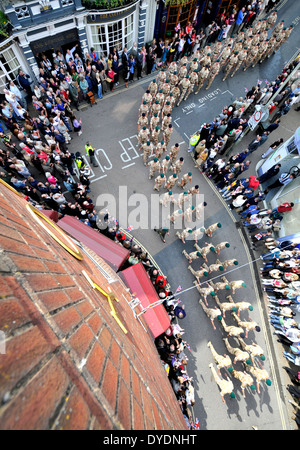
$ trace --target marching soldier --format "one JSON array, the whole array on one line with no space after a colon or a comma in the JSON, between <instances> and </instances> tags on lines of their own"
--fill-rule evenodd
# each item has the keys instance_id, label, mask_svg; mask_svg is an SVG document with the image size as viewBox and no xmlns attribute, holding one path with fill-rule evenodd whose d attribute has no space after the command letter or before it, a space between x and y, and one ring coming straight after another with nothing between
<instances>
[{"instance_id":1,"label":"marching soldier","mask_svg":"<svg viewBox=\"0 0 300 450\"><path fill-rule=\"evenodd\" d=\"M260 33L255 33L257 34L254 34L252 38L252 42L251 46L254 46L259 44L260 40Z\"/></svg>"},{"instance_id":2,"label":"marching soldier","mask_svg":"<svg viewBox=\"0 0 300 450\"><path fill-rule=\"evenodd\" d=\"M148 141L142 145L143 153L143 160L145 167L147 164L149 156L151 158L153 155L153 144L149 141Z\"/></svg>"},{"instance_id":3,"label":"marching soldier","mask_svg":"<svg viewBox=\"0 0 300 450\"><path fill-rule=\"evenodd\" d=\"M180 233L181 232L176 232L176 236L185 244L185 239L191 235L193 231L191 228L186 228Z\"/></svg>"},{"instance_id":4,"label":"marching soldier","mask_svg":"<svg viewBox=\"0 0 300 450\"><path fill-rule=\"evenodd\" d=\"M209 89L214 79L219 72L221 67L220 64L219 59L217 59L214 64L213 64L211 68L207 79L208 83L206 89L207 90Z\"/></svg>"},{"instance_id":5,"label":"marching soldier","mask_svg":"<svg viewBox=\"0 0 300 450\"><path fill-rule=\"evenodd\" d=\"M137 131L139 132L141 128L143 128L145 125L147 128L148 124L148 118L145 113L142 113L138 120L137 125Z\"/></svg>"},{"instance_id":6,"label":"marching soldier","mask_svg":"<svg viewBox=\"0 0 300 450\"><path fill-rule=\"evenodd\" d=\"M283 39L281 43L287 42L286 41L289 37L294 28L294 25L293 24L291 25L285 30Z\"/></svg>"},{"instance_id":7,"label":"marching soldier","mask_svg":"<svg viewBox=\"0 0 300 450\"><path fill-rule=\"evenodd\" d=\"M210 237L212 237L212 235L216 230L222 226L221 223L215 223L211 225L206 229L205 230L205 234Z\"/></svg>"},{"instance_id":8,"label":"marching soldier","mask_svg":"<svg viewBox=\"0 0 300 450\"><path fill-rule=\"evenodd\" d=\"M157 94L156 93L155 100L158 101L162 109L165 99L165 97L161 88Z\"/></svg>"},{"instance_id":9,"label":"marching soldier","mask_svg":"<svg viewBox=\"0 0 300 450\"><path fill-rule=\"evenodd\" d=\"M266 22L267 20L267 27L270 29L274 26L277 20L277 10L275 10L267 17Z\"/></svg>"},{"instance_id":10,"label":"marching soldier","mask_svg":"<svg viewBox=\"0 0 300 450\"><path fill-rule=\"evenodd\" d=\"M184 99L186 101L189 96L193 91L196 83L197 83L198 79L198 75L196 70L193 70L195 71L191 73L190 78L190 85L187 91L186 95Z\"/></svg>"},{"instance_id":11,"label":"marching soldier","mask_svg":"<svg viewBox=\"0 0 300 450\"><path fill-rule=\"evenodd\" d=\"M161 69L158 74L157 85L158 83L158 90L160 90L163 83L165 82L167 74L165 70L166 69Z\"/></svg>"},{"instance_id":12,"label":"marching soldier","mask_svg":"<svg viewBox=\"0 0 300 450\"><path fill-rule=\"evenodd\" d=\"M160 159L164 151L168 151L167 150L166 146L163 140L161 141L156 145L155 150L155 157L158 157L156 158Z\"/></svg>"},{"instance_id":13,"label":"marching soldier","mask_svg":"<svg viewBox=\"0 0 300 450\"><path fill-rule=\"evenodd\" d=\"M165 100L166 102L169 101L171 106L171 111L174 108L175 104L175 99L173 93L174 92L170 92L168 96L166 96Z\"/></svg>"},{"instance_id":14,"label":"marching soldier","mask_svg":"<svg viewBox=\"0 0 300 450\"><path fill-rule=\"evenodd\" d=\"M222 43L221 42L217 42L215 45L213 50L211 54L211 63L212 63L217 59L218 59L219 56L221 52L222 47Z\"/></svg>"},{"instance_id":15,"label":"marching soldier","mask_svg":"<svg viewBox=\"0 0 300 450\"><path fill-rule=\"evenodd\" d=\"M186 63L184 64L180 68L178 72L178 75L179 85L180 83L187 75L187 67Z\"/></svg>"},{"instance_id":16,"label":"marching soldier","mask_svg":"<svg viewBox=\"0 0 300 450\"><path fill-rule=\"evenodd\" d=\"M259 44L260 43L261 43L267 39L268 37L268 28L265 30L260 32Z\"/></svg>"},{"instance_id":17,"label":"marching soldier","mask_svg":"<svg viewBox=\"0 0 300 450\"><path fill-rule=\"evenodd\" d=\"M193 205L190 206L185 210L184 217L186 221L187 222L191 222L192 218L192 216L195 210L195 206Z\"/></svg>"},{"instance_id":18,"label":"marching soldier","mask_svg":"<svg viewBox=\"0 0 300 450\"><path fill-rule=\"evenodd\" d=\"M224 77L222 81L225 81L229 74L232 69L234 68L238 61L238 52L236 51L230 58L225 68L225 73Z\"/></svg>"},{"instance_id":19,"label":"marching soldier","mask_svg":"<svg viewBox=\"0 0 300 450\"><path fill-rule=\"evenodd\" d=\"M171 124L172 120L172 117L170 113L168 114L163 118L162 125L162 130L165 131L167 127Z\"/></svg>"},{"instance_id":20,"label":"marching soldier","mask_svg":"<svg viewBox=\"0 0 300 450\"><path fill-rule=\"evenodd\" d=\"M209 67L211 64L211 60L210 55L212 54L208 53L207 52L207 56L206 54L200 61L201 70L203 67L208 65Z\"/></svg>"},{"instance_id":21,"label":"marching soldier","mask_svg":"<svg viewBox=\"0 0 300 450\"><path fill-rule=\"evenodd\" d=\"M239 52L241 51L243 47L243 43L241 39L240 41L237 41L233 47L232 52L235 53L236 51Z\"/></svg>"},{"instance_id":22,"label":"marching soldier","mask_svg":"<svg viewBox=\"0 0 300 450\"><path fill-rule=\"evenodd\" d=\"M199 185L195 185L195 186L190 188L188 192L189 194L194 195L198 194L199 192Z\"/></svg>"},{"instance_id":23,"label":"marching soldier","mask_svg":"<svg viewBox=\"0 0 300 450\"><path fill-rule=\"evenodd\" d=\"M244 60L245 67L244 65L243 71L246 71L253 63L257 56L259 48L259 46L258 44L253 47L250 48L248 55L245 61Z\"/></svg>"},{"instance_id":24,"label":"marching soldier","mask_svg":"<svg viewBox=\"0 0 300 450\"><path fill-rule=\"evenodd\" d=\"M275 54L283 42L284 35L285 29L286 28L284 28L281 34L277 34L275 37L275 40L273 49L273 53Z\"/></svg>"},{"instance_id":25,"label":"marching soldier","mask_svg":"<svg viewBox=\"0 0 300 450\"><path fill-rule=\"evenodd\" d=\"M168 179L167 183L165 187L169 190L171 190L175 185L178 178L177 174L175 173L172 174L172 175L168 177Z\"/></svg>"},{"instance_id":26,"label":"marching soldier","mask_svg":"<svg viewBox=\"0 0 300 450\"><path fill-rule=\"evenodd\" d=\"M181 88L181 94L179 98L178 102L176 106L179 106L182 101L184 98L191 83L189 78L190 78L188 74L186 77L181 80L179 84Z\"/></svg>"},{"instance_id":27,"label":"marching soldier","mask_svg":"<svg viewBox=\"0 0 300 450\"><path fill-rule=\"evenodd\" d=\"M284 20L282 20L282 21L278 23L275 27L273 31L272 36L276 37L282 33L284 26Z\"/></svg>"},{"instance_id":28,"label":"marching soldier","mask_svg":"<svg viewBox=\"0 0 300 450\"><path fill-rule=\"evenodd\" d=\"M139 109L139 118L143 113L147 116L145 117L148 117L149 109L149 104L144 100L141 105Z\"/></svg>"},{"instance_id":29,"label":"marching soldier","mask_svg":"<svg viewBox=\"0 0 300 450\"><path fill-rule=\"evenodd\" d=\"M194 251L189 253L188 254L186 250L183 250L182 253L188 260L191 265L192 261L197 259L201 257L202 256L200 252L198 251Z\"/></svg>"},{"instance_id":30,"label":"marching soldier","mask_svg":"<svg viewBox=\"0 0 300 450\"><path fill-rule=\"evenodd\" d=\"M166 101L164 107L163 105L162 114L162 120L169 114L171 114L172 110L172 109L171 105L169 101Z\"/></svg>"},{"instance_id":31,"label":"marching soldier","mask_svg":"<svg viewBox=\"0 0 300 450\"><path fill-rule=\"evenodd\" d=\"M170 83L168 79L166 79L162 86L162 91L165 97L170 94L171 87Z\"/></svg>"},{"instance_id":32,"label":"marching soldier","mask_svg":"<svg viewBox=\"0 0 300 450\"><path fill-rule=\"evenodd\" d=\"M197 58L194 58L193 61L191 61L189 68L188 74L191 75L191 73L198 69L198 63Z\"/></svg>"},{"instance_id":33,"label":"marching soldier","mask_svg":"<svg viewBox=\"0 0 300 450\"><path fill-rule=\"evenodd\" d=\"M155 100L154 104L152 106L152 114L157 114L158 118L160 117L161 107L161 106L158 100Z\"/></svg>"},{"instance_id":34,"label":"marching soldier","mask_svg":"<svg viewBox=\"0 0 300 450\"><path fill-rule=\"evenodd\" d=\"M196 242L194 245L194 246L197 250L198 251L200 252L201 256L205 261L207 264L207 256L210 252L214 252L214 247L209 244L205 243L207 244L206 247L200 248Z\"/></svg>"},{"instance_id":35,"label":"marching soldier","mask_svg":"<svg viewBox=\"0 0 300 450\"><path fill-rule=\"evenodd\" d=\"M169 192L166 192L160 200L160 204L161 204L165 207L167 207L168 203L170 203L173 199L173 195L172 191L167 191Z\"/></svg>"},{"instance_id":36,"label":"marching soldier","mask_svg":"<svg viewBox=\"0 0 300 450\"><path fill-rule=\"evenodd\" d=\"M196 209L195 210L197 219L201 219L199 218L201 217L204 210L205 206L207 206L207 203L205 202L203 202L196 205ZM189 193L191 191L190 189ZM199 189L198 190L199 192Z\"/></svg>"},{"instance_id":37,"label":"marching soldier","mask_svg":"<svg viewBox=\"0 0 300 450\"><path fill-rule=\"evenodd\" d=\"M140 131L138 135L138 141L140 145L141 145L148 141L149 139L150 133L149 129L145 126L143 126L143 127ZM141 147L140 148L141 150Z\"/></svg>"},{"instance_id":38,"label":"marching soldier","mask_svg":"<svg viewBox=\"0 0 300 450\"><path fill-rule=\"evenodd\" d=\"M174 223L178 218L183 216L183 211L180 209L179 209L175 211L169 216L168 215L168 219L170 220L170 222Z\"/></svg>"},{"instance_id":39,"label":"marching soldier","mask_svg":"<svg viewBox=\"0 0 300 450\"><path fill-rule=\"evenodd\" d=\"M269 57L270 54L270 57L273 51L274 46L276 42L276 41L275 37L271 37L271 38L266 40L267 44L265 52L262 55L260 59L259 63L262 63L263 62L265 58ZM259 46L258 47L259 49ZM258 52L258 49L257 50Z\"/></svg>"},{"instance_id":40,"label":"marching soldier","mask_svg":"<svg viewBox=\"0 0 300 450\"><path fill-rule=\"evenodd\" d=\"M265 42L260 43L257 55L253 62L252 67L256 67L254 66L260 61L268 46L268 42L267 41L263 41Z\"/></svg>"},{"instance_id":41,"label":"marching soldier","mask_svg":"<svg viewBox=\"0 0 300 450\"><path fill-rule=\"evenodd\" d=\"M239 51L238 58L238 63L236 65L234 70L230 76L233 77L240 67L247 59L248 51L248 47L244 47L244 48L240 53Z\"/></svg>"},{"instance_id":42,"label":"marching soldier","mask_svg":"<svg viewBox=\"0 0 300 450\"><path fill-rule=\"evenodd\" d=\"M161 130L160 130L159 126L156 126L152 132L151 137L152 143L153 141L154 146L157 146L160 133Z\"/></svg>"},{"instance_id":43,"label":"marching soldier","mask_svg":"<svg viewBox=\"0 0 300 450\"><path fill-rule=\"evenodd\" d=\"M184 159L185 158L181 157L179 159L175 161L174 165L172 165L172 168L177 175L178 176L181 171L182 168L184 163Z\"/></svg>"},{"instance_id":44,"label":"marching soldier","mask_svg":"<svg viewBox=\"0 0 300 450\"><path fill-rule=\"evenodd\" d=\"M149 89L148 88L142 98L142 100L147 102L147 103L150 108L153 98L151 94Z\"/></svg>"},{"instance_id":45,"label":"marching soldier","mask_svg":"<svg viewBox=\"0 0 300 450\"><path fill-rule=\"evenodd\" d=\"M179 144L177 143L173 145L170 150L169 157L170 155L170 161L172 165L175 161L180 150Z\"/></svg>"},{"instance_id":46,"label":"marching soldier","mask_svg":"<svg viewBox=\"0 0 300 450\"><path fill-rule=\"evenodd\" d=\"M196 95L202 87L205 81L209 75L209 66L207 65L203 67L198 74L197 88L195 92Z\"/></svg>"},{"instance_id":47,"label":"marching soldier","mask_svg":"<svg viewBox=\"0 0 300 450\"><path fill-rule=\"evenodd\" d=\"M159 117L157 113L154 113L150 120L150 131L152 132L155 127L159 125L159 121L160 121Z\"/></svg>"},{"instance_id":48,"label":"marching soldier","mask_svg":"<svg viewBox=\"0 0 300 450\"><path fill-rule=\"evenodd\" d=\"M169 168L170 161L170 157L168 155L162 160L161 164L161 168L163 173L166 174Z\"/></svg>"},{"instance_id":49,"label":"marching soldier","mask_svg":"<svg viewBox=\"0 0 300 450\"><path fill-rule=\"evenodd\" d=\"M170 73L169 76L170 85L171 91L178 82L178 80L177 71L173 72L175 73Z\"/></svg>"},{"instance_id":50,"label":"marching soldier","mask_svg":"<svg viewBox=\"0 0 300 450\"><path fill-rule=\"evenodd\" d=\"M220 244L215 245L215 252L219 255L221 250L226 249L224 248L229 248L230 246L230 245L227 241L223 241L223 242L218 243Z\"/></svg>"},{"instance_id":51,"label":"marching soldier","mask_svg":"<svg viewBox=\"0 0 300 450\"><path fill-rule=\"evenodd\" d=\"M148 165L150 168L149 175L149 179L151 179L154 175L157 170L160 175L160 173L161 169L159 160L156 158L155 158L149 162Z\"/></svg>"},{"instance_id":52,"label":"marching soldier","mask_svg":"<svg viewBox=\"0 0 300 450\"><path fill-rule=\"evenodd\" d=\"M187 54L185 54L180 60L178 63L178 67L180 70L180 66L181 68L184 64L185 65L187 66L189 61L188 60Z\"/></svg>"},{"instance_id":53,"label":"marching soldier","mask_svg":"<svg viewBox=\"0 0 300 450\"><path fill-rule=\"evenodd\" d=\"M178 66L176 61L172 61L169 66L168 68L169 74L174 74L174 72L177 72Z\"/></svg>"},{"instance_id":54,"label":"marching soldier","mask_svg":"<svg viewBox=\"0 0 300 450\"><path fill-rule=\"evenodd\" d=\"M253 27L253 34L258 34L256 33L260 32L261 26L262 26L262 22L260 18L255 24Z\"/></svg>"},{"instance_id":55,"label":"marching soldier","mask_svg":"<svg viewBox=\"0 0 300 450\"><path fill-rule=\"evenodd\" d=\"M172 124L169 124L167 128L166 129L163 134L163 138L167 146L169 144L172 132L173 132L173 128Z\"/></svg>"},{"instance_id":56,"label":"marching soldier","mask_svg":"<svg viewBox=\"0 0 300 450\"><path fill-rule=\"evenodd\" d=\"M223 50L221 54L219 60L220 58L220 64L221 68L225 65L228 60L229 56L230 56L231 52L232 49L230 44L223 49Z\"/></svg>"},{"instance_id":57,"label":"marching soldier","mask_svg":"<svg viewBox=\"0 0 300 450\"><path fill-rule=\"evenodd\" d=\"M155 79L151 82L150 83L148 87L148 91L149 90L152 97L153 98L155 97L158 89L158 87Z\"/></svg>"},{"instance_id":58,"label":"marching soldier","mask_svg":"<svg viewBox=\"0 0 300 450\"><path fill-rule=\"evenodd\" d=\"M188 192L183 192L178 195L178 197L177 202L174 198L173 203L176 203L179 208L182 208L184 205L184 203L190 200L190 194L186 193Z\"/></svg>"},{"instance_id":59,"label":"marching soldier","mask_svg":"<svg viewBox=\"0 0 300 450\"><path fill-rule=\"evenodd\" d=\"M171 92L173 95L175 102L175 104L178 100L180 95L180 91L179 84L177 83L174 88L173 88Z\"/></svg>"},{"instance_id":60,"label":"marching soldier","mask_svg":"<svg viewBox=\"0 0 300 450\"><path fill-rule=\"evenodd\" d=\"M185 173L182 177L179 183L178 184L182 189L186 186L189 181L191 185L192 179L192 173L190 172L187 173Z\"/></svg>"},{"instance_id":61,"label":"marching soldier","mask_svg":"<svg viewBox=\"0 0 300 450\"><path fill-rule=\"evenodd\" d=\"M161 174L156 177L154 185L153 190L155 190L159 191L161 186L164 184L165 178L164 180L165 176L162 172Z\"/></svg>"}]
</instances>

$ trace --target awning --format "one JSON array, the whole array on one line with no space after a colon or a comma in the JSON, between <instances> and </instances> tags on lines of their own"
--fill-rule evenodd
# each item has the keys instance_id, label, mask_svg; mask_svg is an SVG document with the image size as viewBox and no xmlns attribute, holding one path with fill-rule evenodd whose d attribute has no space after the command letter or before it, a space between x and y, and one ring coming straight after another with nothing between
<instances>
[{"instance_id":1,"label":"awning","mask_svg":"<svg viewBox=\"0 0 300 450\"><path fill-rule=\"evenodd\" d=\"M74 217L66 215L56 223L65 231L71 236L87 247L108 263L115 271L118 271L129 257L130 252L119 244L110 239L82 222Z\"/></svg>"},{"instance_id":2,"label":"awning","mask_svg":"<svg viewBox=\"0 0 300 450\"><path fill-rule=\"evenodd\" d=\"M139 299L144 309L151 304L160 300L160 299L146 271L141 263L138 263L120 272L119 274L130 289L132 293L135 293L137 298ZM148 326L154 338L155 338L166 331L170 325L170 319L163 305L161 304L151 309L148 309L143 315L144 319ZM139 310L136 307L136 312Z\"/></svg>"}]
</instances>

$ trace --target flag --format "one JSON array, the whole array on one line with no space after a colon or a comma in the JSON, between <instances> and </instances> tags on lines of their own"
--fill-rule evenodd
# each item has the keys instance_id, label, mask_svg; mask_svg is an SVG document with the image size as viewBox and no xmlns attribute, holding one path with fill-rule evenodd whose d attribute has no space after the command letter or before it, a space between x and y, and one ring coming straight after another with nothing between
<instances>
[{"instance_id":1,"label":"flag","mask_svg":"<svg viewBox=\"0 0 300 450\"><path fill-rule=\"evenodd\" d=\"M182 290L182 286L179 285L177 289L176 288L176 293L181 291Z\"/></svg>"},{"instance_id":2,"label":"flag","mask_svg":"<svg viewBox=\"0 0 300 450\"><path fill-rule=\"evenodd\" d=\"M134 227L130 225L129 225L127 229L129 231L135 230L134 229Z\"/></svg>"},{"instance_id":3,"label":"flag","mask_svg":"<svg viewBox=\"0 0 300 450\"><path fill-rule=\"evenodd\" d=\"M268 84L269 84L269 82L266 78L265 80L265 83Z\"/></svg>"},{"instance_id":4,"label":"flag","mask_svg":"<svg viewBox=\"0 0 300 450\"><path fill-rule=\"evenodd\" d=\"M187 343L186 344L186 348L190 350L191 351L190 345Z\"/></svg>"},{"instance_id":5,"label":"flag","mask_svg":"<svg viewBox=\"0 0 300 450\"><path fill-rule=\"evenodd\" d=\"M175 31L179 31L180 29L180 24L179 22L175 28Z\"/></svg>"},{"instance_id":6,"label":"flag","mask_svg":"<svg viewBox=\"0 0 300 450\"><path fill-rule=\"evenodd\" d=\"M197 418L195 419L194 428L195 430L199 430L199 419Z\"/></svg>"},{"instance_id":7,"label":"flag","mask_svg":"<svg viewBox=\"0 0 300 450\"><path fill-rule=\"evenodd\" d=\"M248 91L248 89L246 87L245 90L246 94Z\"/></svg>"},{"instance_id":8,"label":"flag","mask_svg":"<svg viewBox=\"0 0 300 450\"><path fill-rule=\"evenodd\" d=\"M263 82L261 80L257 80L257 84L259 85Z\"/></svg>"}]
</instances>

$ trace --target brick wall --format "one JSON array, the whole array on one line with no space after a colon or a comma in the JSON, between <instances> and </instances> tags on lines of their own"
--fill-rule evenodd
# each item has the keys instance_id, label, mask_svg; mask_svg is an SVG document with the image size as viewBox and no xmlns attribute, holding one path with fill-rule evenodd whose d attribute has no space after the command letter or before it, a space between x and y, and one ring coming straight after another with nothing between
<instances>
[{"instance_id":1,"label":"brick wall","mask_svg":"<svg viewBox=\"0 0 300 450\"><path fill-rule=\"evenodd\" d=\"M0 355L0 428L8 430L17 429L170 429L186 429L186 425L149 333L145 332L140 323L135 319L125 299L130 300L121 280L109 285L120 301L116 307L129 334L125 335L111 315L107 299L99 292L93 289L82 273L84 269L105 291L107 283L91 260L85 255L83 261L77 260L65 250L33 219L25 207L27 202L0 184L0 328L5 334L6 353ZM102 260L105 269L110 270Z\"/></svg>"}]
</instances>

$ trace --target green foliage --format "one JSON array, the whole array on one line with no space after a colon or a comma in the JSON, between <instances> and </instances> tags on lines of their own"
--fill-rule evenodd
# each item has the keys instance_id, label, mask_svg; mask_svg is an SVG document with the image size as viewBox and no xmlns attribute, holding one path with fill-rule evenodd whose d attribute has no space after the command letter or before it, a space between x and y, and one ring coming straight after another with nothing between
<instances>
[{"instance_id":1,"label":"green foliage","mask_svg":"<svg viewBox=\"0 0 300 450\"><path fill-rule=\"evenodd\" d=\"M112 9L123 6L124 4L129 3L131 2L127 0L83 0L82 2L83 6L88 7L86 8L107 9Z\"/></svg>"},{"instance_id":2,"label":"green foliage","mask_svg":"<svg viewBox=\"0 0 300 450\"><path fill-rule=\"evenodd\" d=\"M0 9L0 36L2 36L5 38L7 38L9 36L8 29L8 19L6 15Z\"/></svg>"}]
</instances>

